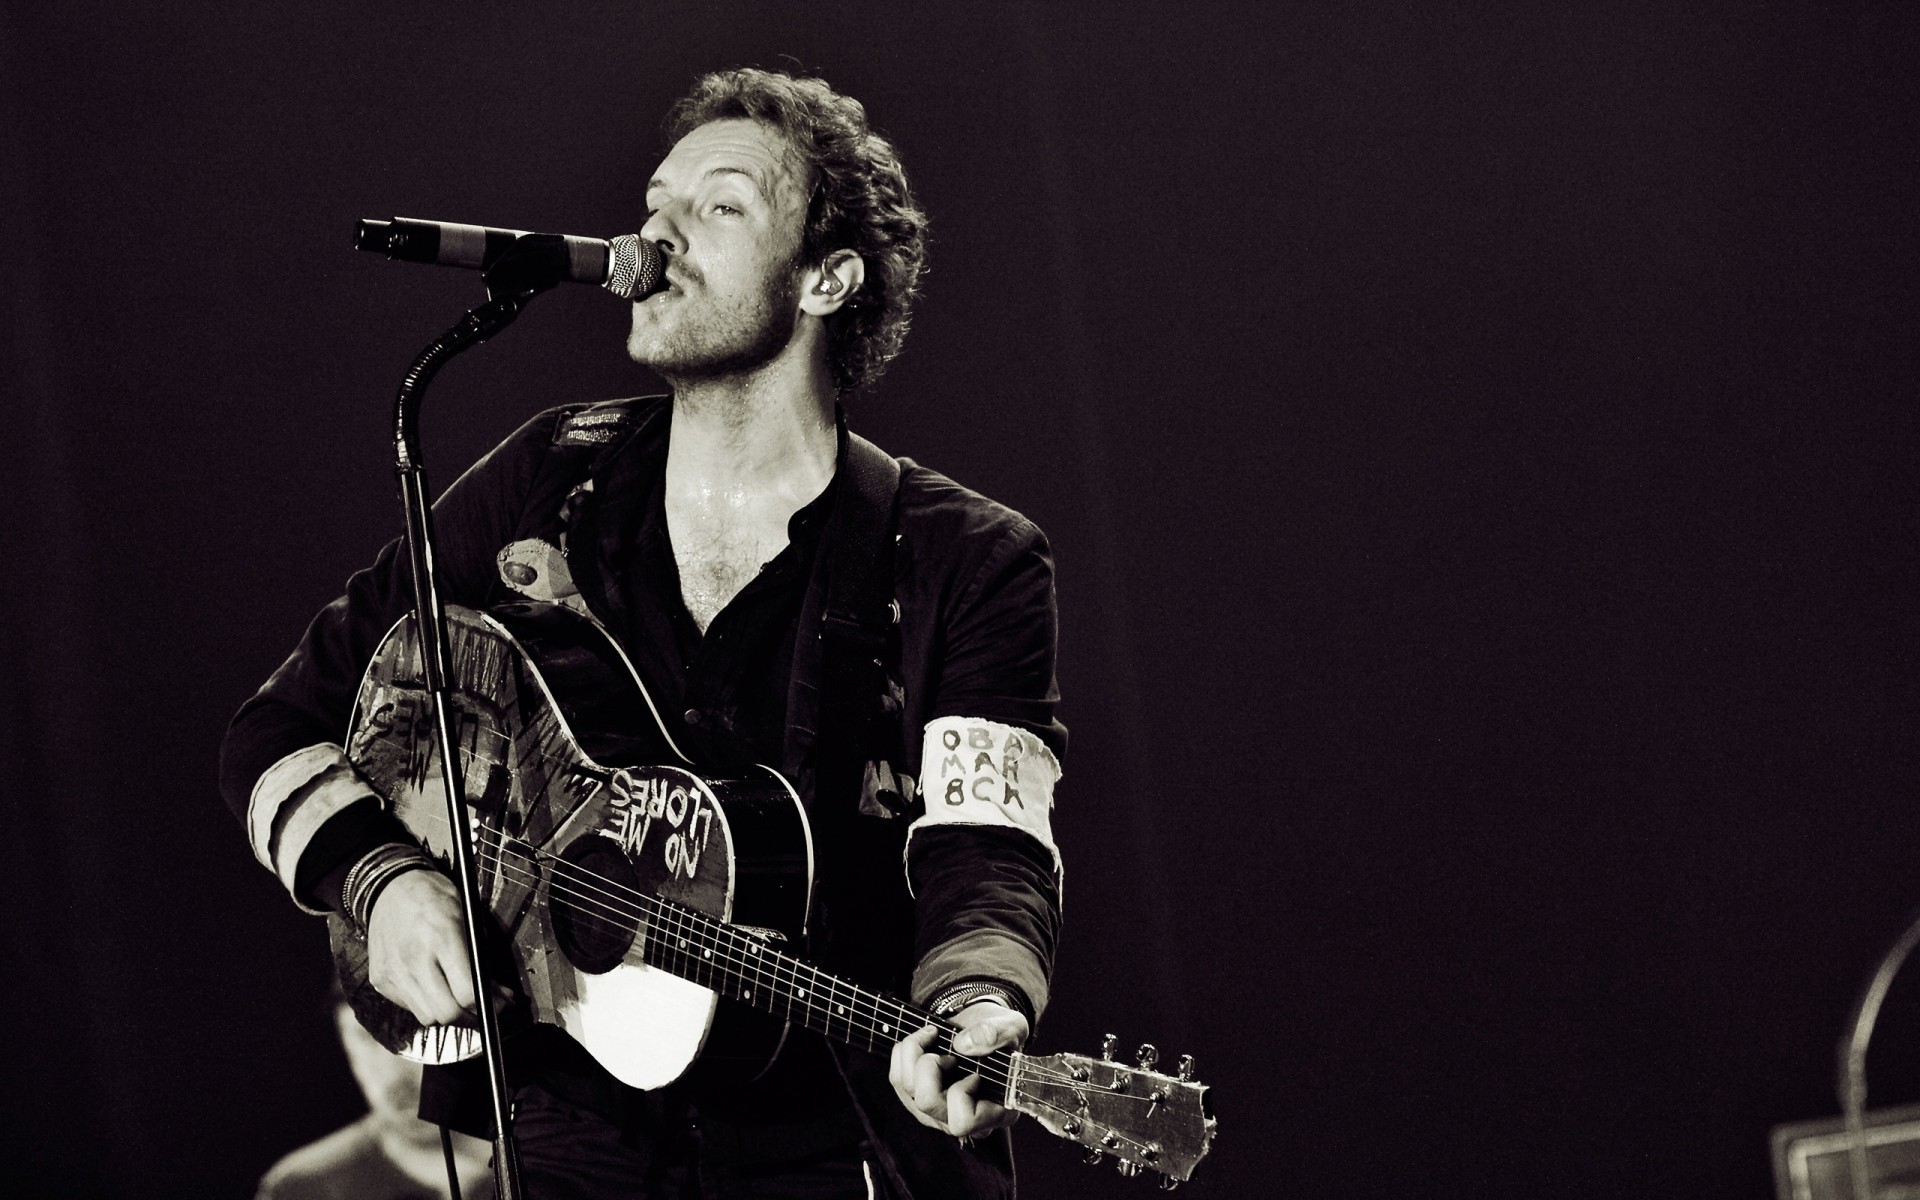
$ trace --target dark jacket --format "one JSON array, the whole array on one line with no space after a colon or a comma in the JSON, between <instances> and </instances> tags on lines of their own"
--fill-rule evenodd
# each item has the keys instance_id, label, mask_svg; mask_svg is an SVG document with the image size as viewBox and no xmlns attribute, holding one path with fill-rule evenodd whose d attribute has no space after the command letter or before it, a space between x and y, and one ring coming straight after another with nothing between
<instances>
[{"instance_id":1,"label":"dark jacket","mask_svg":"<svg viewBox=\"0 0 1920 1200\"><path fill-rule=\"evenodd\" d=\"M1041 531L1018 514L902 458L892 593L900 611L889 651L887 713L897 712L897 732L862 787L844 782L817 796L819 693L824 666L820 626L831 554L817 553L798 621L782 766L813 814L819 857L815 958L867 984L921 1001L965 978L1005 983L1034 1017L1045 1005L1059 917L1057 861L1050 843L1017 828L923 820L926 805L909 783L921 777L921 731L936 718L967 717L1021 729L1063 756L1066 732L1055 716L1055 612L1050 555ZM669 406L658 399L553 409L534 418L467 472L434 506L444 600L480 608L526 596L506 579L501 550L530 540L563 544L586 607L617 631L615 588L633 499L651 483L640 446L663 435ZM313 909L315 882L358 854L380 831L305 800L340 788L317 775L282 799L256 794L257 781L292 755L342 740L358 679L386 631L412 604L403 551L395 542L315 619L295 652L235 717L222 754L222 791L253 837L257 854ZM839 1057L857 1106L906 1187L919 1197L999 1195L1008 1183L1004 1136L970 1152L912 1120L890 1091L884 1057L846 1050ZM593 530L584 542L566 536L577 526ZM895 793L875 798L876 778Z\"/></svg>"}]
</instances>

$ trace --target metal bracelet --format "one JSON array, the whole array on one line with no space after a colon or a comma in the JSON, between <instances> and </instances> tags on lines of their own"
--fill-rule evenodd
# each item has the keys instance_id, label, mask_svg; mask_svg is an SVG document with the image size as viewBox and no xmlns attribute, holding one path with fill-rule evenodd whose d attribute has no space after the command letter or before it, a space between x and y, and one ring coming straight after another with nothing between
<instances>
[{"instance_id":1,"label":"metal bracelet","mask_svg":"<svg viewBox=\"0 0 1920 1200\"><path fill-rule=\"evenodd\" d=\"M979 982L960 985L938 997L931 1008L933 1015L943 1018L951 1017L969 1005L982 1000L993 1000L1010 1009L1016 1009L1011 996L1004 987L990 983Z\"/></svg>"},{"instance_id":2,"label":"metal bracelet","mask_svg":"<svg viewBox=\"0 0 1920 1200\"><path fill-rule=\"evenodd\" d=\"M342 908L347 919L362 935L366 932L374 900L387 883L399 874L416 867L431 867L432 861L416 847L394 843L378 847L361 858L349 872L342 890Z\"/></svg>"}]
</instances>

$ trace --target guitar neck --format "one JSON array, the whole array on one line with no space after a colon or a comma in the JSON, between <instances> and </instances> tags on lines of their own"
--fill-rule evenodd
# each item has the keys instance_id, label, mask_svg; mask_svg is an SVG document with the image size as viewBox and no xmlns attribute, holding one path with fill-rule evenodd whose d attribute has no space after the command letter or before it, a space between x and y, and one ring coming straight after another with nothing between
<instances>
[{"instance_id":1,"label":"guitar neck","mask_svg":"<svg viewBox=\"0 0 1920 1200\"><path fill-rule=\"evenodd\" d=\"M951 1054L955 1026L925 1011L821 970L770 945L752 933L669 902L656 900L644 948L645 962L655 967L839 1042L870 1051L882 1051L906 1036L931 1024L939 1031L930 1051ZM1012 1067L1014 1055L1006 1050L979 1057L981 1074L1004 1083Z\"/></svg>"}]
</instances>

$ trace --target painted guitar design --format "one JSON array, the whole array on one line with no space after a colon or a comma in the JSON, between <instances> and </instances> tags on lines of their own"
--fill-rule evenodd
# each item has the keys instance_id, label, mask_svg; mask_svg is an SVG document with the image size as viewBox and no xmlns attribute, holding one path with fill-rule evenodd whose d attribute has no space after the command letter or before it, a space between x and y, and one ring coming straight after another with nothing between
<instances>
[{"instance_id":1,"label":"painted guitar design","mask_svg":"<svg viewBox=\"0 0 1920 1200\"><path fill-rule=\"evenodd\" d=\"M743 779L711 780L673 762L685 763L619 646L592 619L560 606L516 603L485 612L450 606L448 624L464 783L482 897L493 921L482 942L493 975L531 1019L560 1027L625 1084L654 1089L681 1076L697 1058L726 1060L755 1073L770 1064L792 1025L876 1052L930 1023L940 1028L936 1051L950 1053L954 1027L911 1005L819 970L787 950L804 940L812 882L812 849L804 808L786 780L768 767ZM1087 1148L1090 1162L1110 1152L1124 1174L1159 1171L1166 1187L1188 1178L1215 1134L1204 1085L1192 1080L1190 1058L1171 1076L1156 1072L1153 1047L1142 1047L1138 1067L1113 1062L1111 1036L1099 1057L998 1052L976 1060L983 1079L1005 1091L994 1099ZM362 680L350 725L347 753L423 846L444 863L450 858L438 759L413 623L408 618L389 631ZM329 922L336 963L356 1016L388 1048L425 1064L457 1061L479 1054L478 1031L463 1026L425 1027L370 986L364 937L338 916Z\"/></svg>"}]
</instances>

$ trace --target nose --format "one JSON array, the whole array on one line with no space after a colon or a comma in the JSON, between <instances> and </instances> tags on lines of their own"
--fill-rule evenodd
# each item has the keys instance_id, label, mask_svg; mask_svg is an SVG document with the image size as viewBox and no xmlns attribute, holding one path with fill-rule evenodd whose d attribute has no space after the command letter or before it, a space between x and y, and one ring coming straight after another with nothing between
<instances>
[{"instance_id":1,"label":"nose","mask_svg":"<svg viewBox=\"0 0 1920 1200\"><path fill-rule=\"evenodd\" d=\"M639 232L640 239L654 243L664 254L676 254L683 251L684 244L672 215L673 205L661 205L646 221Z\"/></svg>"}]
</instances>

